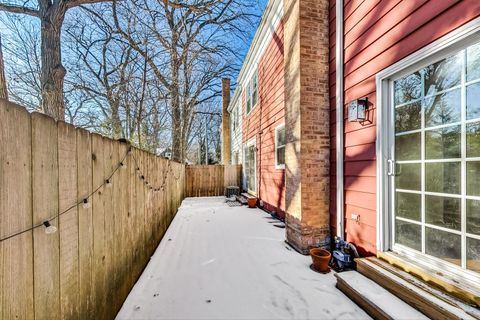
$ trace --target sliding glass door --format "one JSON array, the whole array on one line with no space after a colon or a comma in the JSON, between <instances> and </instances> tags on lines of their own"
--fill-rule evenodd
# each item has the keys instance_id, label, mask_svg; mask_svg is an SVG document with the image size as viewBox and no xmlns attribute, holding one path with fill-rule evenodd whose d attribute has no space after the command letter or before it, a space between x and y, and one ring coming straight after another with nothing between
<instances>
[{"instance_id":1,"label":"sliding glass door","mask_svg":"<svg viewBox=\"0 0 480 320\"><path fill-rule=\"evenodd\" d=\"M391 209L394 247L403 248L436 258L465 269L480 272L480 44L474 44L439 61L433 61L430 65L405 75L391 82L391 107L393 111L390 158L388 166L392 198Z\"/></svg>"}]
</instances>

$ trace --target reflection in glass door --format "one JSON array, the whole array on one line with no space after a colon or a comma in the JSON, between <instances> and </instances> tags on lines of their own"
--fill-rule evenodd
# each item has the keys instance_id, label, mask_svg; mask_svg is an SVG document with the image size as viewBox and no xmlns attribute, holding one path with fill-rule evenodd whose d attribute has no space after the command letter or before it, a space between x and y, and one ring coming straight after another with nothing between
<instances>
[{"instance_id":1,"label":"reflection in glass door","mask_svg":"<svg viewBox=\"0 0 480 320\"><path fill-rule=\"evenodd\" d=\"M480 272L480 44L476 44L448 57L392 82L394 117L394 150L391 158L395 160L395 170L392 169L394 198L393 212L394 246L408 248L445 261L465 269Z\"/></svg>"}]
</instances>

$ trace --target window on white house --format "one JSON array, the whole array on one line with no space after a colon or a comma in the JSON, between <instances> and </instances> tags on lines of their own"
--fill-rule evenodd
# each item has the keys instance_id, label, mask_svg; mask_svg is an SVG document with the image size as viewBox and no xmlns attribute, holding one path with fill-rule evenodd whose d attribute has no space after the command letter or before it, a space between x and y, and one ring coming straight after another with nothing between
<instances>
[{"instance_id":1,"label":"window on white house","mask_svg":"<svg viewBox=\"0 0 480 320\"><path fill-rule=\"evenodd\" d=\"M246 188L248 192L255 194L256 192L256 142L251 142L245 146L244 153L244 165Z\"/></svg>"},{"instance_id":2,"label":"window on white house","mask_svg":"<svg viewBox=\"0 0 480 320\"><path fill-rule=\"evenodd\" d=\"M237 105L234 109L233 119L233 123L234 131L238 129L239 123L239 109Z\"/></svg>"},{"instance_id":3,"label":"window on white house","mask_svg":"<svg viewBox=\"0 0 480 320\"><path fill-rule=\"evenodd\" d=\"M275 148L276 156L275 154L276 164L276 168L279 169L284 169L285 167L285 126L286 125L282 124L275 129Z\"/></svg>"},{"instance_id":4,"label":"window on white house","mask_svg":"<svg viewBox=\"0 0 480 320\"><path fill-rule=\"evenodd\" d=\"M248 115L255 107L258 101L258 74L256 71L248 83L246 89L246 114Z\"/></svg>"}]
</instances>

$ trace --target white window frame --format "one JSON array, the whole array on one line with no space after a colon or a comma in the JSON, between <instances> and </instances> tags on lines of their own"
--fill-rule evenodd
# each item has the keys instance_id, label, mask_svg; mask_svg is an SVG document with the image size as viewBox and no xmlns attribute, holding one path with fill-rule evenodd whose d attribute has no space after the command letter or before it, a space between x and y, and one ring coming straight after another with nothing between
<instances>
[{"instance_id":1,"label":"white window frame","mask_svg":"<svg viewBox=\"0 0 480 320\"><path fill-rule=\"evenodd\" d=\"M254 175L254 182L255 190L251 190L247 188L247 192L252 195L256 196L257 192L257 158L256 145L257 147L256 141L256 137L255 137L251 139L244 145L243 159L243 163L242 167L243 167L245 186L246 186L246 181L247 177L246 172L246 165L247 161L246 157L247 153L246 150L250 147L254 146Z\"/></svg>"},{"instance_id":2,"label":"white window frame","mask_svg":"<svg viewBox=\"0 0 480 320\"><path fill-rule=\"evenodd\" d=\"M259 89L258 74L258 70L255 70L252 75L246 86L245 91L245 108L246 116L247 116L252 113L252 112L259 103ZM253 105L253 100L254 94L256 91L256 95L257 99ZM249 100L251 103L251 107L249 111L248 109L248 104ZM256 89L254 86L254 81L256 78Z\"/></svg>"},{"instance_id":3,"label":"white window frame","mask_svg":"<svg viewBox=\"0 0 480 320\"><path fill-rule=\"evenodd\" d=\"M283 129L285 128L285 124L283 123L279 125L275 128L275 168L279 170L285 169L285 163L283 164L279 164L278 161L278 155L277 151L279 147L278 144L278 131L283 128ZM286 143L282 146L279 146L286 149Z\"/></svg>"},{"instance_id":4,"label":"white window frame","mask_svg":"<svg viewBox=\"0 0 480 320\"><path fill-rule=\"evenodd\" d=\"M377 251L386 252L392 250L416 261L421 265L432 268L440 268L445 275L456 276L460 274L466 279L478 283L480 276L477 272L467 270L434 257L425 255L414 250L393 243L393 220L390 214L394 196L389 187L389 178L387 174L388 158L391 152L387 137L392 134L390 129L394 127L394 117L391 108L393 101L392 81L404 75L414 72L439 60L461 50L470 45L480 41L480 18L477 18L430 44L426 46L380 72L376 76L377 100L377 120L378 118L376 137L377 169Z\"/></svg>"},{"instance_id":5,"label":"white window frame","mask_svg":"<svg viewBox=\"0 0 480 320\"><path fill-rule=\"evenodd\" d=\"M238 107L236 104L233 109L231 114L232 116L232 132L235 133L237 132L239 123L238 120Z\"/></svg>"}]
</instances>

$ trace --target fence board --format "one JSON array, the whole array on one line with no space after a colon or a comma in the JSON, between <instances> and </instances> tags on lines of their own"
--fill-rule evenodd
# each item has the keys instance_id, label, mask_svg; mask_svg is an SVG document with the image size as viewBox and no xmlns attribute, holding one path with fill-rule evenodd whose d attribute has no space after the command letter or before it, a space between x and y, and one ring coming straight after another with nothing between
<instances>
[{"instance_id":1,"label":"fence board","mask_svg":"<svg viewBox=\"0 0 480 320\"><path fill-rule=\"evenodd\" d=\"M32 226L31 159L31 142L32 136L30 115L22 108L12 104L4 106L0 105L0 158L0 237L3 238L28 228ZM0 244L0 319L33 319L33 256L32 230L19 236L10 239Z\"/></svg>"},{"instance_id":2,"label":"fence board","mask_svg":"<svg viewBox=\"0 0 480 320\"><path fill-rule=\"evenodd\" d=\"M79 319L79 272L78 241L79 237L78 230L78 213L76 204L78 200L77 195L77 181L76 128L63 122L58 122L58 175L63 178L59 180L59 208L60 212L66 212L59 219L60 255L60 297L61 319Z\"/></svg>"},{"instance_id":3,"label":"fence board","mask_svg":"<svg viewBox=\"0 0 480 320\"><path fill-rule=\"evenodd\" d=\"M223 196L227 186L241 186L241 165L212 165L208 166L202 165L197 166L187 166L183 169L185 178L185 188L184 190L186 198L187 197Z\"/></svg>"},{"instance_id":4,"label":"fence board","mask_svg":"<svg viewBox=\"0 0 480 320\"><path fill-rule=\"evenodd\" d=\"M54 120L35 112L32 116L32 158L33 180L32 184L33 196L33 225L41 224L56 215L58 211L58 145L57 126ZM34 249L34 289L35 319L60 319L60 308L59 247L59 232L52 234L46 234L44 228L36 228L33 233ZM54 218L49 222L53 225L59 227L58 218Z\"/></svg>"},{"instance_id":5,"label":"fence board","mask_svg":"<svg viewBox=\"0 0 480 320\"><path fill-rule=\"evenodd\" d=\"M95 197L91 197L92 206L89 208L78 207L79 239L79 299L80 319L93 319L95 314L94 303L93 281L94 249L93 226L93 208L96 204ZM88 196L92 191L92 144L90 134L85 130L77 130L77 199L82 199Z\"/></svg>"},{"instance_id":6,"label":"fence board","mask_svg":"<svg viewBox=\"0 0 480 320\"><path fill-rule=\"evenodd\" d=\"M105 209L106 191L109 187L99 189L93 196L92 207L94 212L93 217L93 238L94 242L93 247L94 255L93 266L95 271L93 276L94 298L94 306L95 314L99 318L106 318L106 294L107 287L106 283L107 279L106 274L106 258L105 254L106 250L105 235ZM104 137L93 133L92 137L92 174L93 188L96 189L104 183L105 171L105 162Z\"/></svg>"},{"instance_id":7,"label":"fence board","mask_svg":"<svg viewBox=\"0 0 480 320\"><path fill-rule=\"evenodd\" d=\"M107 310L108 312L106 318L110 319L114 316L116 307L115 302L115 291L114 289L117 283L117 276L115 262L116 250L115 241L115 226L117 222L115 219L115 212L118 207L115 203L115 193L117 193L119 189L119 183L117 175L111 178L113 187L105 189L105 221L110 222L105 224L105 264L106 268L105 273L107 287L105 292L107 305L112 306ZM104 139L104 144L105 156L104 154L105 168L104 177L111 175L118 166L118 152L115 152L115 145L113 141L108 139Z\"/></svg>"}]
</instances>

